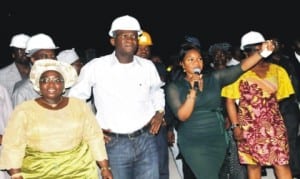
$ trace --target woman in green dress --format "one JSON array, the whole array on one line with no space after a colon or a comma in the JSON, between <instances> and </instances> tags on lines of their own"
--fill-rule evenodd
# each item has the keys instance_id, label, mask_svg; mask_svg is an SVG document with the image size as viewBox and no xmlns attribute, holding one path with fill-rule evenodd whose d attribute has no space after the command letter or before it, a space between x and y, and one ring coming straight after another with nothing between
<instances>
[{"instance_id":1,"label":"woman in green dress","mask_svg":"<svg viewBox=\"0 0 300 179\"><path fill-rule=\"evenodd\" d=\"M274 44L270 41L265 41L260 50L242 61L239 65L205 74L200 73L204 68L204 63L200 48L192 43L188 42L182 44L179 54L179 63L186 77L169 83L166 90L167 102L174 114L179 119L181 123L178 128L178 141L179 149L187 163L190 167L195 175L199 179L218 179L218 175L226 153L227 143L221 106L221 88L237 80L239 76L252 67L265 56L271 54L274 49Z\"/></svg>"}]
</instances>

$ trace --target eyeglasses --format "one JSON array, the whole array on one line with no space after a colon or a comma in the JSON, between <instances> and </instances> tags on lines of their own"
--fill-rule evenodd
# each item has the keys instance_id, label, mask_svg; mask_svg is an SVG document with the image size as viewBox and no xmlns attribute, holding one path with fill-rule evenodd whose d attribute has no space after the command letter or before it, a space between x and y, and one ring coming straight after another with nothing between
<instances>
[{"instance_id":1,"label":"eyeglasses","mask_svg":"<svg viewBox=\"0 0 300 179\"><path fill-rule=\"evenodd\" d=\"M52 83L50 82L57 84L65 82L64 81L64 79L60 78L40 78L39 82L45 84Z\"/></svg>"}]
</instances>

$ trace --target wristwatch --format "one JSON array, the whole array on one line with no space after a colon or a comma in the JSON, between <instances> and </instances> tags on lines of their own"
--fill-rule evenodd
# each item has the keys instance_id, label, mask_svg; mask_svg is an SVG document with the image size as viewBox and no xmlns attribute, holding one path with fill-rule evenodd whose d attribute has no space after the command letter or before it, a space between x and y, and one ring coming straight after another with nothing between
<instances>
[{"instance_id":1,"label":"wristwatch","mask_svg":"<svg viewBox=\"0 0 300 179\"><path fill-rule=\"evenodd\" d=\"M160 114L162 114L162 120L165 121L164 117L165 113L164 109L161 109L156 111Z\"/></svg>"},{"instance_id":2,"label":"wristwatch","mask_svg":"<svg viewBox=\"0 0 300 179\"><path fill-rule=\"evenodd\" d=\"M242 126L238 123L234 124L232 124L231 127L232 130L236 128L236 127L240 127Z\"/></svg>"},{"instance_id":3,"label":"wristwatch","mask_svg":"<svg viewBox=\"0 0 300 179\"><path fill-rule=\"evenodd\" d=\"M158 112L164 114L165 113L164 109L160 109L159 111L158 109Z\"/></svg>"}]
</instances>

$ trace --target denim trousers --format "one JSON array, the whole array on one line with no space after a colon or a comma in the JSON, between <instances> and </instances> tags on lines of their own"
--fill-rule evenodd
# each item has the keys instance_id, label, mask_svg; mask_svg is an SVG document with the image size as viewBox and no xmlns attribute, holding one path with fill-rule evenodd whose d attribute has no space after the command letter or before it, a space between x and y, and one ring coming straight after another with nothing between
<instances>
[{"instance_id":1,"label":"denim trousers","mask_svg":"<svg viewBox=\"0 0 300 179\"><path fill-rule=\"evenodd\" d=\"M159 163L159 179L169 179L169 156L168 149L167 132L168 132L166 126L161 126L161 127L158 134L157 133L156 139L158 147Z\"/></svg>"},{"instance_id":2,"label":"denim trousers","mask_svg":"<svg viewBox=\"0 0 300 179\"><path fill-rule=\"evenodd\" d=\"M151 134L148 132L144 132L139 135L134 137L122 136L111 136L111 140L106 146L109 161L114 179L158 179L159 177L158 147L157 146L156 136Z\"/></svg>"}]
</instances>

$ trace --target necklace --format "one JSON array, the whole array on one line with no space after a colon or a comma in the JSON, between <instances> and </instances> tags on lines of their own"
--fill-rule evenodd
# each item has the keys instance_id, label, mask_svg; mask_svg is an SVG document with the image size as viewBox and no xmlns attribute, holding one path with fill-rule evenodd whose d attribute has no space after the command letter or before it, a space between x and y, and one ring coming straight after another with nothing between
<instances>
[{"instance_id":1,"label":"necklace","mask_svg":"<svg viewBox=\"0 0 300 179\"><path fill-rule=\"evenodd\" d=\"M45 100L43 100L42 97L39 101L44 104L52 108L56 108L63 100L65 98L61 97L57 103L53 103L53 104L48 102Z\"/></svg>"}]
</instances>

